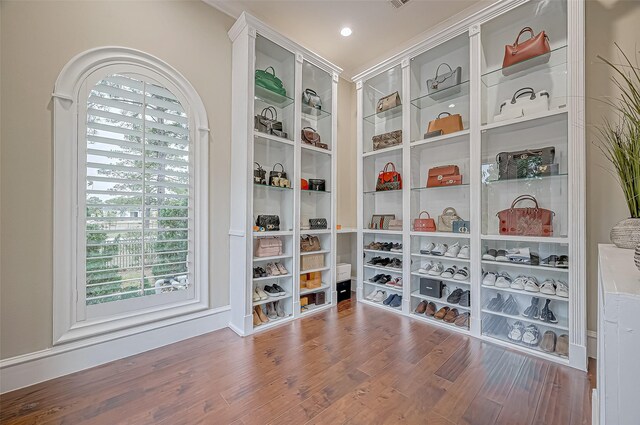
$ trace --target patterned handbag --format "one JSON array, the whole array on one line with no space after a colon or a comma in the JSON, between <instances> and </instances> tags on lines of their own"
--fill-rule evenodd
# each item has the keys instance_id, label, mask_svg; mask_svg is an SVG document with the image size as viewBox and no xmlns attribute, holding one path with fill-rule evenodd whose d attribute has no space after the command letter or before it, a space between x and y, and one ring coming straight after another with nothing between
<instances>
[{"instance_id":1,"label":"patterned handbag","mask_svg":"<svg viewBox=\"0 0 640 425\"><path fill-rule=\"evenodd\" d=\"M556 214L551 210L540 208L535 197L528 195L522 195L513 200L510 208L501 211L497 213L499 220L499 231L501 235L534 236L540 236L544 237L553 235L553 216ZM518 208L515 205L526 200L532 201L536 207Z\"/></svg>"},{"instance_id":2,"label":"patterned handbag","mask_svg":"<svg viewBox=\"0 0 640 425\"><path fill-rule=\"evenodd\" d=\"M462 220L460 216L459 216L454 208L450 207L445 208L440 216L438 216L438 221L437 230L441 232L453 232L453 223L456 221Z\"/></svg>"},{"instance_id":3,"label":"patterned handbag","mask_svg":"<svg viewBox=\"0 0 640 425\"><path fill-rule=\"evenodd\" d=\"M259 163L255 162L253 164L257 165L257 169L255 169L253 173L254 175L254 183L257 184L266 185L266 170L263 169Z\"/></svg>"},{"instance_id":4,"label":"patterned handbag","mask_svg":"<svg viewBox=\"0 0 640 425\"><path fill-rule=\"evenodd\" d=\"M372 216L371 222L369 225L369 229L382 230L389 230L389 225L391 221L395 219L395 214L377 214Z\"/></svg>"},{"instance_id":5,"label":"patterned handbag","mask_svg":"<svg viewBox=\"0 0 640 425\"><path fill-rule=\"evenodd\" d=\"M555 147L543 147L545 148L532 149L510 152L501 152L496 157L496 161L498 165L499 180L522 178L529 178L536 177L543 174L544 166L553 164L555 159Z\"/></svg>"},{"instance_id":6,"label":"patterned handbag","mask_svg":"<svg viewBox=\"0 0 640 425\"><path fill-rule=\"evenodd\" d=\"M399 172L397 172L395 166L392 162L387 162L385 166L381 172L380 170L377 180L376 187L376 191L402 190L402 178Z\"/></svg>"},{"instance_id":7,"label":"patterned handbag","mask_svg":"<svg viewBox=\"0 0 640 425\"><path fill-rule=\"evenodd\" d=\"M322 229L326 229L328 228L328 224L327 219L323 218L310 218L309 221L310 229L314 230Z\"/></svg>"},{"instance_id":8,"label":"patterned handbag","mask_svg":"<svg viewBox=\"0 0 640 425\"><path fill-rule=\"evenodd\" d=\"M378 135L372 137L373 147L373 151L386 148L402 144L402 130L396 130L390 132Z\"/></svg>"},{"instance_id":9,"label":"patterned handbag","mask_svg":"<svg viewBox=\"0 0 640 425\"><path fill-rule=\"evenodd\" d=\"M280 220L278 215L258 215L256 222L256 226L258 227L260 231L280 231Z\"/></svg>"}]
</instances>

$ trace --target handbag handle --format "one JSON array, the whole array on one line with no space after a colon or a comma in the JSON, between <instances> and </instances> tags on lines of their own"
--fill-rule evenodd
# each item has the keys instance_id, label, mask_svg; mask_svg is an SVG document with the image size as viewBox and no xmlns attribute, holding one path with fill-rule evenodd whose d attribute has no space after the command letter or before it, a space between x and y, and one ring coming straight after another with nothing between
<instances>
[{"instance_id":1,"label":"handbag handle","mask_svg":"<svg viewBox=\"0 0 640 425\"><path fill-rule=\"evenodd\" d=\"M514 200L511 205L510 209L514 209L517 203L528 200L532 201L535 205L535 209L539 209L539 206L537 201L535 197L531 195L525 194L526 195L521 195L514 199Z\"/></svg>"},{"instance_id":2,"label":"handbag handle","mask_svg":"<svg viewBox=\"0 0 640 425\"><path fill-rule=\"evenodd\" d=\"M426 211L421 211L419 214L418 219L421 219L422 215L423 214L427 214L427 218L429 219L431 218L429 213Z\"/></svg>"},{"instance_id":3,"label":"handbag handle","mask_svg":"<svg viewBox=\"0 0 640 425\"><path fill-rule=\"evenodd\" d=\"M307 88L306 90L305 88L305 93L309 93L314 95L317 96L317 93L312 89Z\"/></svg>"},{"instance_id":4,"label":"handbag handle","mask_svg":"<svg viewBox=\"0 0 640 425\"><path fill-rule=\"evenodd\" d=\"M529 38L534 38L535 35L533 31L530 27L524 27L520 32L517 37L513 45L515 47L517 47L519 43L519 40L520 36L527 32L531 34L531 37Z\"/></svg>"},{"instance_id":5,"label":"handbag handle","mask_svg":"<svg viewBox=\"0 0 640 425\"><path fill-rule=\"evenodd\" d=\"M525 87L516 91L513 96L511 102L511 104L515 104L517 99L521 97L526 95L530 95L530 100L534 100L536 97L535 91L530 87Z\"/></svg>"},{"instance_id":6,"label":"handbag handle","mask_svg":"<svg viewBox=\"0 0 640 425\"><path fill-rule=\"evenodd\" d=\"M264 171L260 164L256 162L253 163L258 166L258 170L260 170Z\"/></svg>"},{"instance_id":7,"label":"handbag handle","mask_svg":"<svg viewBox=\"0 0 640 425\"><path fill-rule=\"evenodd\" d=\"M305 127L302 129L304 134L304 130L311 130L314 134L315 135L314 139L309 141L310 143L314 143L318 142L320 138L319 135L316 130L311 127ZM306 135L305 136L306 138Z\"/></svg>"},{"instance_id":8,"label":"handbag handle","mask_svg":"<svg viewBox=\"0 0 640 425\"><path fill-rule=\"evenodd\" d=\"M451 114L450 113L445 111L446 112L441 112L437 117L437 119L441 119L439 118L444 114L448 115L446 116L451 116Z\"/></svg>"},{"instance_id":9,"label":"handbag handle","mask_svg":"<svg viewBox=\"0 0 640 425\"><path fill-rule=\"evenodd\" d=\"M271 73L274 77L276 76L275 71L275 69L271 66L268 67L263 71L267 72L270 68L272 71L272 73Z\"/></svg>"},{"instance_id":10,"label":"handbag handle","mask_svg":"<svg viewBox=\"0 0 640 425\"><path fill-rule=\"evenodd\" d=\"M390 162L386 163L382 171L383 172L388 172L388 167L391 166L393 172L396 172L396 169L394 163Z\"/></svg>"},{"instance_id":11,"label":"handbag handle","mask_svg":"<svg viewBox=\"0 0 640 425\"><path fill-rule=\"evenodd\" d=\"M276 166L279 165L280 165L280 166L282 170L281 172L284 173L285 171L285 170L282 164L281 163L277 163L273 165L272 171L275 171Z\"/></svg>"},{"instance_id":12,"label":"handbag handle","mask_svg":"<svg viewBox=\"0 0 640 425\"><path fill-rule=\"evenodd\" d=\"M446 63L441 63L438 67L436 71L435 79L439 78L438 77L440 68L444 65L448 67L451 73L452 72L453 72L452 68Z\"/></svg>"},{"instance_id":13,"label":"handbag handle","mask_svg":"<svg viewBox=\"0 0 640 425\"><path fill-rule=\"evenodd\" d=\"M266 117L265 112L268 111L271 115L271 120L277 120L277 110L272 106L270 106L263 109L260 115L264 117Z\"/></svg>"},{"instance_id":14,"label":"handbag handle","mask_svg":"<svg viewBox=\"0 0 640 425\"><path fill-rule=\"evenodd\" d=\"M458 216L457 211L452 207L448 207L443 210L442 215L454 215Z\"/></svg>"}]
</instances>

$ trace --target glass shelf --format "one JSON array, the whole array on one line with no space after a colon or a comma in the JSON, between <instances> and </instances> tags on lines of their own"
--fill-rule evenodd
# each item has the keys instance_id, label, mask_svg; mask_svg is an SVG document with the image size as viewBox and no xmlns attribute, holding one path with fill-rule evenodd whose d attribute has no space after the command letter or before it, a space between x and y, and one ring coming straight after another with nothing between
<instances>
[{"instance_id":1,"label":"glass shelf","mask_svg":"<svg viewBox=\"0 0 640 425\"><path fill-rule=\"evenodd\" d=\"M399 106L394 107L383 112L377 113L372 114L365 117L364 116L364 120L372 124L376 124L377 120L383 120L396 118L402 116L402 105L397 105Z\"/></svg>"},{"instance_id":2,"label":"glass shelf","mask_svg":"<svg viewBox=\"0 0 640 425\"><path fill-rule=\"evenodd\" d=\"M400 190L396 190L378 191L374 191L376 190L370 191L364 191L364 194L367 195L385 194L392 193L402 193L402 189L398 189Z\"/></svg>"},{"instance_id":3,"label":"glass shelf","mask_svg":"<svg viewBox=\"0 0 640 425\"><path fill-rule=\"evenodd\" d=\"M254 183L254 188L257 188L266 189L272 190L289 191L294 189L291 187L283 187L267 185L262 184L258 184Z\"/></svg>"},{"instance_id":4,"label":"glass shelf","mask_svg":"<svg viewBox=\"0 0 640 425\"><path fill-rule=\"evenodd\" d=\"M276 93L261 87L262 86L255 85L255 99L263 102L275 107L280 108L285 108L290 105L294 103L293 99Z\"/></svg>"},{"instance_id":5,"label":"glass shelf","mask_svg":"<svg viewBox=\"0 0 640 425\"><path fill-rule=\"evenodd\" d=\"M464 184L456 185L439 186L429 187L421 187L411 188L411 191L418 191L418 192L430 190L438 190L450 188L467 188L469 185L469 183L462 183Z\"/></svg>"},{"instance_id":6,"label":"glass shelf","mask_svg":"<svg viewBox=\"0 0 640 425\"><path fill-rule=\"evenodd\" d=\"M469 96L469 90L470 86L469 81L464 81L458 85L440 90L436 92L425 95L412 100L411 101L411 105L420 109L427 108L459 98Z\"/></svg>"},{"instance_id":7,"label":"glass shelf","mask_svg":"<svg viewBox=\"0 0 640 425\"><path fill-rule=\"evenodd\" d=\"M314 190L310 190L304 189L306 190L301 190L301 193L306 193L323 194L329 194L332 192L330 191L324 191Z\"/></svg>"},{"instance_id":8,"label":"glass shelf","mask_svg":"<svg viewBox=\"0 0 640 425\"><path fill-rule=\"evenodd\" d=\"M559 179L566 179L569 175L566 173L560 173L560 174L544 176L524 178L508 179L503 179L499 180L494 177L490 177L490 178L483 181L483 184L487 186L494 185L517 184L527 184L541 182L545 182L545 181L550 183L554 180Z\"/></svg>"},{"instance_id":9,"label":"glass shelf","mask_svg":"<svg viewBox=\"0 0 640 425\"><path fill-rule=\"evenodd\" d=\"M303 119L315 121L319 121L331 116L330 112L320 109L313 108L306 105L302 105L302 109L301 113Z\"/></svg>"},{"instance_id":10,"label":"glass shelf","mask_svg":"<svg viewBox=\"0 0 640 425\"><path fill-rule=\"evenodd\" d=\"M514 80L530 74L542 72L549 74L553 74L566 72L567 56L567 45L552 50L549 55L542 55L516 64L506 68L500 68L483 74L481 78L482 84L486 87L492 87L500 84L506 81ZM546 56L550 56L548 62L540 63L544 61ZM509 75L504 75L505 71Z\"/></svg>"}]
</instances>

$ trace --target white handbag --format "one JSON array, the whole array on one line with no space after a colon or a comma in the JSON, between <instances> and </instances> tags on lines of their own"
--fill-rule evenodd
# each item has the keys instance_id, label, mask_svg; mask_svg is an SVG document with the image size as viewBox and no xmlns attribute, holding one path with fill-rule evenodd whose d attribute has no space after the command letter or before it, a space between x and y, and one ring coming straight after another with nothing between
<instances>
[{"instance_id":1,"label":"white handbag","mask_svg":"<svg viewBox=\"0 0 640 425\"><path fill-rule=\"evenodd\" d=\"M511 99L508 99L501 103L499 113L494 117L494 121L496 122L519 118L524 116L538 114L549 110L549 103L550 97L548 92L543 90L537 93L531 88L522 88L516 91Z\"/></svg>"}]
</instances>

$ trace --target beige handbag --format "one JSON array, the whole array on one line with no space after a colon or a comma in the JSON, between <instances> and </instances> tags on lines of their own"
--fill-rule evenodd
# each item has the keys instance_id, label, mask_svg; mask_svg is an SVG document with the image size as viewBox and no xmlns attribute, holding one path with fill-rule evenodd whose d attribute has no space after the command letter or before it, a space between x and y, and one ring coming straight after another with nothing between
<instances>
[{"instance_id":1,"label":"beige handbag","mask_svg":"<svg viewBox=\"0 0 640 425\"><path fill-rule=\"evenodd\" d=\"M463 220L457 213L455 209L451 207L449 207L444 209L442 213L438 218L437 230L441 232L453 232L453 221Z\"/></svg>"},{"instance_id":2,"label":"beige handbag","mask_svg":"<svg viewBox=\"0 0 640 425\"><path fill-rule=\"evenodd\" d=\"M383 134L372 136L373 147L373 151L386 148L402 144L402 130L394 130L396 131L388 132Z\"/></svg>"},{"instance_id":3,"label":"beige handbag","mask_svg":"<svg viewBox=\"0 0 640 425\"><path fill-rule=\"evenodd\" d=\"M397 91L392 94L384 97L379 100L376 107L376 112L378 113L386 111L397 106L401 105L400 95Z\"/></svg>"}]
</instances>

